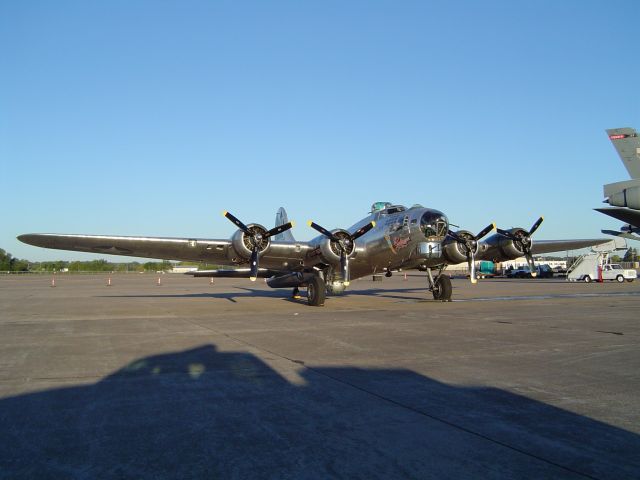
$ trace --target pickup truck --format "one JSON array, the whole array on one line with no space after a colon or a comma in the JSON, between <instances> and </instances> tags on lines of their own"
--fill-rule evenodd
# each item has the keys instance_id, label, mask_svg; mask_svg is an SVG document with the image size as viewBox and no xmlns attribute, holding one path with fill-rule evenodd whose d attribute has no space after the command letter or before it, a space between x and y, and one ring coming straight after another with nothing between
<instances>
[{"instance_id":1,"label":"pickup truck","mask_svg":"<svg viewBox=\"0 0 640 480\"><path fill-rule=\"evenodd\" d=\"M617 264L605 264L602 268L602 280L614 280L621 283L625 281L632 282L637 278L637 272L632 269L623 269L621 265ZM587 283L597 279L592 278L588 275L584 276L584 281Z\"/></svg>"}]
</instances>

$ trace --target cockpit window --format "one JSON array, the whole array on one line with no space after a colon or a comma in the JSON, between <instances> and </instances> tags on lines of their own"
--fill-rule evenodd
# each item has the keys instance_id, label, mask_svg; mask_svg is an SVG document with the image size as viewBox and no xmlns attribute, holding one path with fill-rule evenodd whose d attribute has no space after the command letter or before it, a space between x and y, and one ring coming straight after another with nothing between
<instances>
[{"instance_id":1,"label":"cockpit window","mask_svg":"<svg viewBox=\"0 0 640 480\"><path fill-rule=\"evenodd\" d=\"M401 206L393 206L385 209L384 213L388 214L388 215L404 211L405 209L406 211L405 207Z\"/></svg>"},{"instance_id":2,"label":"cockpit window","mask_svg":"<svg viewBox=\"0 0 640 480\"><path fill-rule=\"evenodd\" d=\"M427 238L438 237L443 237L447 235L448 229L448 220L442 213L435 211L425 212L422 216L420 223L420 229Z\"/></svg>"},{"instance_id":3,"label":"cockpit window","mask_svg":"<svg viewBox=\"0 0 640 480\"><path fill-rule=\"evenodd\" d=\"M384 210L386 208L391 206L392 204L389 202L376 202L372 205L371 209L371 213Z\"/></svg>"}]
</instances>

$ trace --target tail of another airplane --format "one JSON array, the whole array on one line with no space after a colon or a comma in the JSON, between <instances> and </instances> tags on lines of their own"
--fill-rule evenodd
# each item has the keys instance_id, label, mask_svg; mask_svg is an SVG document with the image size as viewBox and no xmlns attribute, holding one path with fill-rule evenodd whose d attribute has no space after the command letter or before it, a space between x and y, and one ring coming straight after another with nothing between
<instances>
[{"instance_id":1,"label":"tail of another airplane","mask_svg":"<svg viewBox=\"0 0 640 480\"><path fill-rule=\"evenodd\" d=\"M640 140L634 128L618 128L616 129L610 129L606 130L610 140L611 140L631 178L636 179L640 178Z\"/></svg>"},{"instance_id":2,"label":"tail of another airplane","mask_svg":"<svg viewBox=\"0 0 640 480\"><path fill-rule=\"evenodd\" d=\"M288 217L286 211L284 207L280 207L276 213L275 226L279 226L289 222ZM285 242L296 242L290 230L284 232L276 235L273 238L274 241Z\"/></svg>"}]
</instances>

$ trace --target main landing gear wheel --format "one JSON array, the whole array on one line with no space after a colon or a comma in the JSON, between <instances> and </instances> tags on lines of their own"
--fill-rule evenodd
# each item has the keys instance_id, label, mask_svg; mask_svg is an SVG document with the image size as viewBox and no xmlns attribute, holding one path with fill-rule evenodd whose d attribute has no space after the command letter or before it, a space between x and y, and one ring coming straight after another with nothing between
<instances>
[{"instance_id":1,"label":"main landing gear wheel","mask_svg":"<svg viewBox=\"0 0 640 480\"><path fill-rule=\"evenodd\" d=\"M590 283L592 280L590 276L588 275L587 274L584 278L584 282L586 283Z\"/></svg>"},{"instance_id":2,"label":"main landing gear wheel","mask_svg":"<svg viewBox=\"0 0 640 480\"><path fill-rule=\"evenodd\" d=\"M451 302L452 289L450 277L447 275L440 275L435 282L433 290L433 296L435 300L439 300L445 302Z\"/></svg>"},{"instance_id":3,"label":"main landing gear wheel","mask_svg":"<svg viewBox=\"0 0 640 480\"><path fill-rule=\"evenodd\" d=\"M323 306L325 301L326 289L325 283L318 275L314 275L308 283L307 288L307 294L308 304L311 306Z\"/></svg>"}]
</instances>

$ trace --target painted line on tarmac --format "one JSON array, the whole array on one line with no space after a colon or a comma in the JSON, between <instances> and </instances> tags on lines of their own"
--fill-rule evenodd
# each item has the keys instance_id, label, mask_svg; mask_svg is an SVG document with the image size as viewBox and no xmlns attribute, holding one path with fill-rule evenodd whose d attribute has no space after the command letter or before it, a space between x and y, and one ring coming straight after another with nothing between
<instances>
[{"instance_id":1,"label":"painted line on tarmac","mask_svg":"<svg viewBox=\"0 0 640 480\"><path fill-rule=\"evenodd\" d=\"M623 297L640 296L640 292L616 292L612 293L587 293L565 294L543 295L519 296L484 297L465 299L454 299L453 302L497 301L524 300L542 300L549 299L572 298L606 297Z\"/></svg>"}]
</instances>

